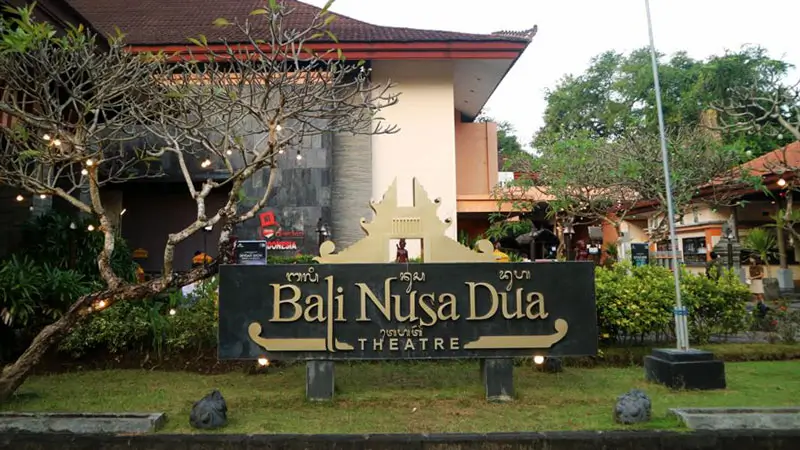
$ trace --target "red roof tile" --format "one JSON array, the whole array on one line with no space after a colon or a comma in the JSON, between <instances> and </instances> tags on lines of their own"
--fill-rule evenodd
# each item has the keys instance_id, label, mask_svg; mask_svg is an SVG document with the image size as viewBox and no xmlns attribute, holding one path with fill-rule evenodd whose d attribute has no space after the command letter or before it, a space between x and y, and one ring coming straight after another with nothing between
<instances>
[{"instance_id":1,"label":"red roof tile","mask_svg":"<svg viewBox=\"0 0 800 450\"><path fill-rule=\"evenodd\" d=\"M215 19L222 17L232 21L236 19L243 20L248 18L251 11L264 7L266 0L66 0L77 10L101 33L110 34L114 32L114 26L119 27L126 35L128 43L134 45L165 45L186 43L188 38L204 34L210 42L220 43L223 39L234 42L241 36L232 28L219 28L212 25ZM337 14L338 18L329 27L340 42L450 42L457 41L480 42L529 42L535 32L535 27L527 32L500 32L487 35L396 27L387 27L375 25ZM294 10L290 17L290 23L283 26L304 27L319 12L320 8L295 0L283 0L286 5Z\"/></svg>"},{"instance_id":2,"label":"red roof tile","mask_svg":"<svg viewBox=\"0 0 800 450\"><path fill-rule=\"evenodd\" d=\"M797 172L800 168L800 141L797 141L752 160L742 165L741 168L745 170L749 170L751 174L758 175L767 175L774 174L779 175L783 172Z\"/></svg>"}]
</instances>

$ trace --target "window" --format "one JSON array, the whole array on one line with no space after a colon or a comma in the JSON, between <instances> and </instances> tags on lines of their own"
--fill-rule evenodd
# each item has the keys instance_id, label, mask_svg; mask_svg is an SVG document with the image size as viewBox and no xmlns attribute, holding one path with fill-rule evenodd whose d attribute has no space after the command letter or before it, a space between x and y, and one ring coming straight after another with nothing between
<instances>
[{"instance_id":1,"label":"window","mask_svg":"<svg viewBox=\"0 0 800 450\"><path fill-rule=\"evenodd\" d=\"M706 262L706 255L707 253L705 237L699 237L697 238L684 238L682 242L684 261L687 264L702 264Z\"/></svg>"}]
</instances>

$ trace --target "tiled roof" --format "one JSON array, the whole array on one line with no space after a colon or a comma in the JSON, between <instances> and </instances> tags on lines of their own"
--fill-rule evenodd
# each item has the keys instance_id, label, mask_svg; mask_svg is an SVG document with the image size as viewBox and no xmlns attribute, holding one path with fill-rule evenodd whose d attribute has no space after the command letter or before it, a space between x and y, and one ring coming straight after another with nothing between
<instances>
[{"instance_id":1,"label":"tiled roof","mask_svg":"<svg viewBox=\"0 0 800 450\"><path fill-rule=\"evenodd\" d=\"M747 170L756 175L767 175L771 174L780 175L780 171L789 172L797 172L800 168L800 141L797 141L752 160L742 165L742 169Z\"/></svg>"},{"instance_id":2,"label":"tiled roof","mask_svg":"<svg viewBox=\"0 0 800 450\"><path fill-rule=\"evenodd\" d=\"M231 27L221 28L211 25L215 19L223 17L231 21L247 19L252 10L265 7L266 0L66 0L77 10L101 33L112 34L117 26L125 33L127 42L133 45L165 45L186 43L188 37L195 37L201 34L205 35L209 42L220 42L224 39L234 43L241 35ZM378 26L337 14L337 18L329 27L340 42L451 42L455 41L480 42L529 42L535 33L535 29L519 32L505 31L486 35L432 30ZM297 0L281 0L293 11L284 27L304 28L321 9Z\"/></svg>"}]
</instances>

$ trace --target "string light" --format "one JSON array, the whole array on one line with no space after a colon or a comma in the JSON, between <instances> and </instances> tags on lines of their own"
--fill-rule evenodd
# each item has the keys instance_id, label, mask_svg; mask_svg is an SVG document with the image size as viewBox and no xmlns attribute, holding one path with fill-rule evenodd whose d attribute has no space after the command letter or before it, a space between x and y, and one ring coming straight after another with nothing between
<instances>
[{"instance_id":1,"label":"string light","mask_svg":"<svg viewBox=\"0 0 800 450\"><path fill-rule=\"evenodd\" d=\"M300 153L299 149L296 156L297 161L302 160L303 157L302 156Z\"/></svg>"},{"instance_id":2,"label":"string light","mask_svg":"<svg viewBox=\"0 0 800 450\"><path fill-rule=\"evenodd\" d=\"M280 154L284 154L284 151L285 150L281 149L277 152Z\"/></svg>"},{"instance_id":3,"label":"string light","mask_svg":"<svg viewBox=\"0 0 800 450\"><path fill-rule=\"evenodd\" d=\"M85 168L81 170L81 175L85 176L89 173L87 169L85 169Z\"/></svg>"},{"instance_id":4,"label":"string light","mask_svg":"<svg viewBox=\"0 0 800 450\"><path fill-rule=\"evenodd\" d=\"M49 134L45 134L42 136L43 140L48 141L52 138L51 137Z\"/></svg>"},{"instance_id":5,"label":"string light","mask_svg":"<svg viewBox=\"0 0 800 450\"><path fill-rule=\"evenodd\" d=\"M258 362L259 366L263 367L267 367L270 365L270 361L266 358L264 357L262 357L258 359Z\"/></svg>"},{"instance_id":6,"label":"string light","mask_svg":"<svg viewBox=\"0 0 800 450\"><path fill-rule=\"evenodd\" d=\"M538 365L540 365L544 363L544 356L539 355L535 355L537 356L534 356L534 363Z\"/></svg>"},{"instance_id":7,"label":"string light","mask_svg":"<svg viewBox=\"0 0 800 450\"><path fill-rule=\"evenodd\" d=\"M91 224L89 224L87 228L88 232L89 230L90 232L95 230L95 227Z\"/></svg>"},{"instance_id":8,"label":"string light","mask_svg":"<svg viewBox=\"0 0 800 450\"><path fill-rule=\"evenodd\" d=\"M232 150L228 149L227 151L226 149L226 154L228 155L232 155L233 151L232 153Z\"/></svg>"},{"instance_id":9,"label":"string light","mask_svg":"<svg viewBox=\"0 0 800 450\"><path fill-rule=\"evenodd\" d=\"M56 139L52 141L52 144L55 146L61 146L61 141L58 139Z\"/></svg>"},{"instance_id":10,"label":"string light","mask_svg":"<svg viewBox=\"0 0 800 450\"><path fill-rule=\"evenodd\" d=\"M201 167L204 168L206 168L210 166L211 165L211 161L210 159L206 159L201 163Z\"/></svg>"},{"instance_id":11,"label":"string light","mask_svg":"<svg viewBox=\"0 0 800 450\"><path fill-rule=\"evenodd\" d=\"M91 159L87 159L85 163L86 165L86 166L90 167L94 165L95 162Z\"/></svg>"},{"instance_id":12,"label":"string light","mask_svg":"<svg viewBox=\"0 0 800 450\"><path fill-rule=\"evenodd\" d=\"M47 197L47 195L45 194L40 194L40 199L46 199Z\"/></svg>"},{"instance_id":13,"label":"string light","mask_svg":"<svg viewBox=\"0 0 800 450\"><path fill-rule=\"evenodd\" d=\"M24 196L23 196L20 194L16 196L16 201L20 202L24 201Z\"/></svg>"},{"instance_id":14,"label":"string light","mask_svg":"<svg viewBox=\"0 0 800 450\"><path fill-rule=\"evenodd\" d=\"M281 131L282 129L282 127L279 123L276 127L277 132L278 131Z\"/></svg>"},{"instance_id":15,"label":"string light","mask_svg":"<svg viewBox=\"0 0 800 450\"><path fill-rule=\"evenodd\" d=\"M169 311L169 315L171 316L175 316L177 312L175 309L170 309Z\"/></svg>"},{"instance_id":16,"label":"string light","mask_svg":"<svg viewBox=\"0 0 800 450\"><path fill-rule=\"evenodd\" d=\"M106 307L106 302L105 300L101 300L97 303L96 307L98 310Z\"/></svg>"},{"instance_id":17,"label":"string light","mask_svg":"<svg viewBox=\"0 0 800 450\"><path fill-rule=\"evenodd\" d=\"M787 183L785 179L781 178L777 181L778 186L782 187L786 185Z\"/></svg>"}]
</instances>

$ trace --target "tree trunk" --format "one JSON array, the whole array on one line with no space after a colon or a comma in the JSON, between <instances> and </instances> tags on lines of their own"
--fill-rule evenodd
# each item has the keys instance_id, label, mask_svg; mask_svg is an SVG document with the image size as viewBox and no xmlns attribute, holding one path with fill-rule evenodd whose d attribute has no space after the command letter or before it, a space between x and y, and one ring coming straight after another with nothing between
<instances>
[{"instance_id":1,"label":"tree trunk","mask_svg":"<svg viewBox=\"0 0 800 450\"><path fill-rule=\"evenodd\" d=\"M108 308L119 302L143 299L158 294L173 286L183 286L208 277L216 272L218 264L214 263L206 267L201 267L184 274L177 275L170 279L163 278L152 280L146 283L124 285L115 289L93 293L82 297L74 303L64 315L55 322L47 326L35 337L33 341L23 354L14 363L4 367L0 378L0 404L7 402L16 390L21 386L44 355L67 333L84 317L89 314L88 308L94 304L95 300L102 299L109 303Z\"/></svg>"},{"instance_id":2,"label":"tree trunk","mask_svg":"<svg viewBox=\"0 0 800 450\"><path fill-rule=\"evenodd\" d=\"M31 371L35 367L50 348L60 340L80 319L86 309L98 295L89 295L80 298L62 317L55 322L47 326L35 337L33 341L21 356L12 364L5 367L0 376L0 404L8 401L12 394L24 383Z\"/></svg>"}]
</instances>

